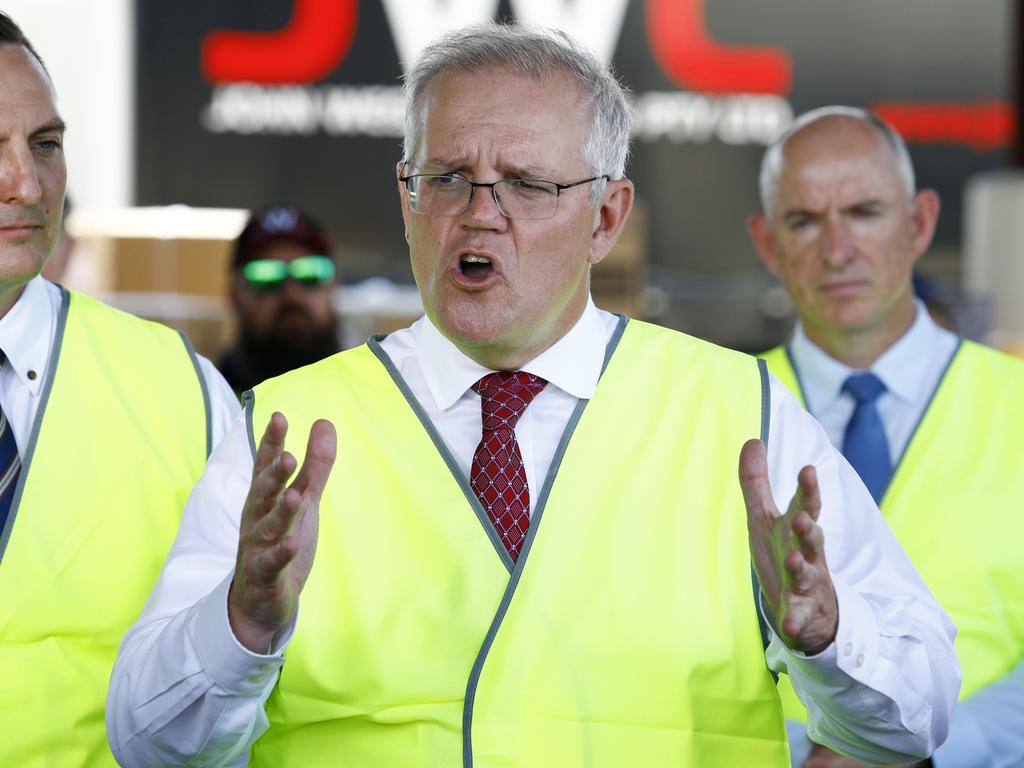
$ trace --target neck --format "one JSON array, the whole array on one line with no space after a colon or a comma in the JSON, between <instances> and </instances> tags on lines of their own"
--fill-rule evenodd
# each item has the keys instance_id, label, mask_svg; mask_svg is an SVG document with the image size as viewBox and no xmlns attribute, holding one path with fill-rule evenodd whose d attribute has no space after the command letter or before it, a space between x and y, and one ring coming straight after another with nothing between
<instances>
[{"instance_id":1,"label":"neck","mask_svg":"<svg viewBox=\"0 0 1024 768\"><path fill-rule=\"evenodd\" d=\"M529 338L506 338L478 344L470 340L455 338L444 334L462 353L483 367L498 371L511 371L518 370L562 339L579 321L586 309L589 296L589 289L568 304L555 321L542 328L535 328ZM437 328L443 327L434 322Z\"/></svg>"},{"instance_id":2,"label":"neck","mask_svg":"<svg viewBox=\"0 0 1024 768\"><path fill-rule=\"evenodd\" d=\"M525 364L539 355L553 344L557 339L547 342L527 347L476 347L454 342L461 352L478 364L486 368L497 371L513 371L518 370Z\"/></svg>"},{"instance_id":3,"label":"neck","mask_svg":"<svg viewBox=\"0 0 1024 768\"><path fill-rule=\"evenodd\" d=\"M16 285L0 287L0 318L5 317L22 294L25 288L25 283L23 282Z\"/></svg>"},{"instance_id":4,"label":"neck","mask_svg":"<svg viewBox=\"0 0 1024 768\"><path fill-rule=\"evenodd\" d=\"M867 369L902 337L912 326L915 316L915 305L911 299L906 305L892 311L885 321L874 325L853 329L842 329L826 328L804 320L804 329L808 339L834 359L853 369Z\"/></svg>"}]
</instances>

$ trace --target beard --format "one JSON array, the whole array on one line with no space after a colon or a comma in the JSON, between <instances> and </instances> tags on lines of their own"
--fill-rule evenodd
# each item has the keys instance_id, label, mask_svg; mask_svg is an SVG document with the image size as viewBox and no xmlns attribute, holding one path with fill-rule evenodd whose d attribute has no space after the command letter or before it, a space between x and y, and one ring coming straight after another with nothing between
<instances>
[{"instance_id":1,"label":"beard","mask_svg":"<svg viewBox=\"0 0 1024 768\"><path fill-rule=\"evenodd\" d=\"M295 308L282 308L268 333L259 335L244 326L240 329L239 346L253 385L264 380L321 360L341 350L333 321L323 326L307 325L300 327L288 322L288 314L296 314Z\"/></svg>"}]
</instances>

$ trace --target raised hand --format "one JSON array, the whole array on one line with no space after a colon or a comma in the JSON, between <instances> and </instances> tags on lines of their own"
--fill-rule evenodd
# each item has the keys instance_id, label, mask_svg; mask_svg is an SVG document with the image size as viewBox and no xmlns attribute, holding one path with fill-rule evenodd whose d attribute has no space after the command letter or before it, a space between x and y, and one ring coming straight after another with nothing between
<instances>
[{"instance_id":1,"label":"raised hand","mask_svg":"<svg viewBox=\"0 0 1024 768\"><path fill-rule=\"evenodd\" d=\"M274 412L255 455L252 482L242 513L235 571L228 599L228 614L231 627L238 641L254 653L266 653L276 632L290 622L297 610L298 597L311 570L317 541L319 501L336 457L336 432L330 421L318 420L311 428L303 464L291 485L286 488L285 484L296 468L296 458L282 448L288 426L283 414Z\"/></svg>"},{"instance_id":2,"label":"raised hand","mask_svg":"<svg viewBox=\"0 0 1024 768\"><path fill-rule=\"evenodd\" d=\"M789 648L812 655L821 652L834 640L838 624L838 608L834 587L826 564L823 532L817 522L821 504L815 469L807 465L798 474L798 488L785 514L780 514L773 500L769 482L765 445L759 440L750 440L740 450L739 477L747 511L750 554L776 630Z\"/></svg>"}]
</instances>

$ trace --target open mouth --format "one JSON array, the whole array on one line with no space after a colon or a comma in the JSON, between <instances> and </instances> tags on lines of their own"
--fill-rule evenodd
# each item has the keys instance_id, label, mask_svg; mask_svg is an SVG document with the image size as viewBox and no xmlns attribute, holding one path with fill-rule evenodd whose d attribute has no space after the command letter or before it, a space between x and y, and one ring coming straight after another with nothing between
<instances>
[{"instance_id":1,"label":"open mouth","mask_svg":"<svg viewBox=\"0 0 1024 768\"><path fill-rule=\"evenodd\" d=\"M472 255L465 255L460 259L459 266L461 272L463 276L471 280L476 280L486 278L491 274L493 267L490 259L482 256Z\"/></svg>"}]
</instances>

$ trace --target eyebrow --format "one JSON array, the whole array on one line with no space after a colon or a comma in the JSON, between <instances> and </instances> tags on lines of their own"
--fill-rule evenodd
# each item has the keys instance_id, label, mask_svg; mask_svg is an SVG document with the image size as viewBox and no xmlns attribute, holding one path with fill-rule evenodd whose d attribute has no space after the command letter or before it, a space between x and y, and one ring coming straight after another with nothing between
<instances>
[{"instance_id":1,"label":"eyebrow","mask_svg":"<svg viewBox=\"0 0 1024 768\"><path fill-rule=\"evenodd\" d=\"M842 208L840 212L846 212L854 210L869 208L884 208L889 202L880 197L871 197L856 201ZM793 207L783 211L780 215L783 220L793 217L809 216L813 217L821 215L820 212L804 207Z\"/></svg>"},{"instance_id":2,"label":"eyebrow","mask_svg":"<svg viewBox=\"0 0 1024 768\"><path fill-rule=\"evenodd\" d=\"M36 128L30 135L35 136L40 134L57 132L63 134L68 127L62 118L56 118Z\"/></svg>"},{"instance_id":3,"label":"eyebrow","mask_svg":"<svg viewBox=\"0 0 1024 768\"><path fill-rule=\"evenodd\" d=\"M548 169L543 169L538 166L526 166L504 165L499 167L504 177L510 177L536 179L545 179L553 177L552 171ZM427 168L450 168L452 172L458 172L466 168L467 161L463 158L456 159L439 157L425 159L423 166Z\"/></svg>"}]
</instances>

